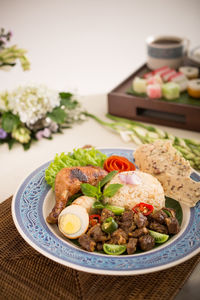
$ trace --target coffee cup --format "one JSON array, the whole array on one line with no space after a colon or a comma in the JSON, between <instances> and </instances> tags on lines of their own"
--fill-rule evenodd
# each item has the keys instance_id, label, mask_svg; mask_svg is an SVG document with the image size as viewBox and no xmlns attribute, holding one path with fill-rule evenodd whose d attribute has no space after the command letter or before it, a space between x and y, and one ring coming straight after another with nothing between
<instances>
[{"instance_id":1,"label":"coffee cup","mask_svg":"<svg viewBox=\"0 0 200 300\"><path fill-rule=\"evenodd\" d=\"M183 58L187 55L189 48L189 39L173 36L159 36L155 37L153 36L149 36L146 42L147 44L147 65L150 69L154 70L161 67L166 66L176 69L182 64Z\"/></svg>"}]
</instances>

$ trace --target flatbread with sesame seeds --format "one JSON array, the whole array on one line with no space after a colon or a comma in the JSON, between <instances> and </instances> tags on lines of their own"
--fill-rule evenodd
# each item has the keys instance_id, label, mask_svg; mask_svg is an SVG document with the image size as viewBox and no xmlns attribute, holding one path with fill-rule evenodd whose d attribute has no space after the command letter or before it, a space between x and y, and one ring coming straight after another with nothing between
<instances>
[{"instance_id":1,"label":"flatbread with sesame seeds","mask_svg":"<svg viewBox=\"0 0 200 300\"><path fill-rule=\"evenodd\" d=\"M152 175L158 179L163 187L166 196L170 197L180 202L185 204L190 207L195 206L200 199L200 183L193 180L190 176L193 170L190 166L189 162L185 160L181 154L172 146L172 141L167 141L159 140L151 144L145 144L138 147L134 154L135 162L139 169L144 172L148 173Z\"/></svg>"}]
</instances>

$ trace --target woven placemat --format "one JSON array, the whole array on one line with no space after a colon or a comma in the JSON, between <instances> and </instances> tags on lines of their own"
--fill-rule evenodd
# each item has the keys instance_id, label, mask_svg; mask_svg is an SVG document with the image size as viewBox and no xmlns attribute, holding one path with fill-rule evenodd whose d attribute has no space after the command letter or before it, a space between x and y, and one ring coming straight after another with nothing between
<instances>
[{"instance_id":1,"label":"woven placemat","mask_svg":"<svg viewBox=\"0 0 200 300\"><path fill-rule=\"evenodd\" d=\"M173 299L185 282L197 264L200 260L200 254L194 257L188 261L167 270L149 274L133 276L110 276L96 275L77 271L54 262L43 256L28 245L22 238L17 231L14 225L11 214L11 197L0 204L0 300L44 299L53 300L64 299L71 300L103 300L116 299L114 300L135 299L139 300L148 299L156 299L160 300L165 299Z\"/></svg>"}]
</instances>

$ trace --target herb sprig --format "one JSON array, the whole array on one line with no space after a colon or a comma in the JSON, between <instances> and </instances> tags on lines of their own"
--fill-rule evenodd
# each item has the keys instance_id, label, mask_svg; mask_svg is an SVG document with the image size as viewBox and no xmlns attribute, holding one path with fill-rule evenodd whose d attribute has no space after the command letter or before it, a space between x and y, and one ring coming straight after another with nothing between
<instances>
[{"instance_id":1,"label":"herb sprig","mask_svg":"<svg viewBox=\"0 0 200 300\"><path fill-rule=\"evenodd\" d=\"M81 189L84 195L95 198L98 200L94 203L94 207L100 209L104 207L102 203L100 202L102 201L104 197L109 197L109 198L115 195L116 193L123 185L121 184L115 183L117 184L111 184L106 188L103 189L103 188L107 182L108 183L118 172L116 171L112 171L107 175L100 181L99 182L97 186L94 186L87 183L82 183L81 185Z\"/></svg>"}]
</instances>

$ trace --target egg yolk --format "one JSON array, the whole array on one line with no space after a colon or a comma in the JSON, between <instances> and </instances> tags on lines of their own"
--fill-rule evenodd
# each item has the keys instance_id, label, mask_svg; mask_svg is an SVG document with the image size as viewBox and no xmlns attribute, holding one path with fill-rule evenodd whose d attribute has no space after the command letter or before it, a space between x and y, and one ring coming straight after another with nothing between
<instances>
[{"instance_id":1,"label":"egg yolk","mask_svg":"<svg viewBox=\"0 0 200 300\"><path fill-rule=\"evenodd\" d=\"M73 234L79 231L81 227L81 222L79 218L76 215L72 214L67 214L62 216L61 215L60 222L60 226L61 230L67 234Z\"/></svg>"}]
</instances>

